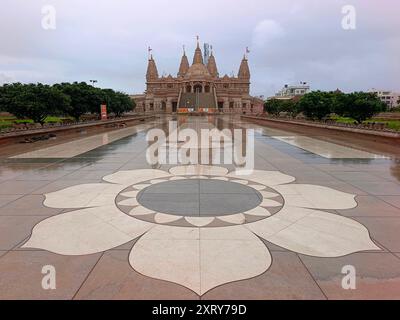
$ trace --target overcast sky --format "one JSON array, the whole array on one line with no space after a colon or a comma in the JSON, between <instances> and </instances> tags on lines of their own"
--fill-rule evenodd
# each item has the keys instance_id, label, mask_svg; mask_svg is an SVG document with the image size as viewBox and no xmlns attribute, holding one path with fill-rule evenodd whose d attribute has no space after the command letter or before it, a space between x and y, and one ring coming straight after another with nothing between
<instances>
[{"instance_id":1,"label":"overcast sky","mask_svg":"<svg viewBox=\"0 0 400 320\"><path fill-rule=\"evenodd\" d=\"M7 82L35 82L52 83L66 81L88 81L96 78L100 87L108 87L130 93L143 93L147 63L147 47L151 45L160 75L164 72L176 75L182 53L182 45L186 45L190 63L192 58L196 35L200 35L200 41L212 44L220 75L236 73L247 45L250 49L249 60L252 84L251 89L253 95L272 95L285 84L295 84L301 81L310 82L312 89L333 90L339 88L344 91L367 90L373 87L400 91L400 2L396 0L281 0L277 1L257 0L145 0L2 0L0 14L0 84ZM351 4L356 8L356 30L346 30L342 29L342 6ZM53 5L56 11L56 29L45 30L42 26L44 15L41 8L46 5Z\"/></svg>"}]
</instances>

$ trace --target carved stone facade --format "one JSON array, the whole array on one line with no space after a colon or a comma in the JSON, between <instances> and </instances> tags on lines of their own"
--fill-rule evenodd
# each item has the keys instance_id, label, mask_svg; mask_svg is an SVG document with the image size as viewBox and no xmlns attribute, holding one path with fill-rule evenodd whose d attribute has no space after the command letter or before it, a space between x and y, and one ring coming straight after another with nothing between
<instances>
[{"instance_id":1,"label":"carved stone facade","mask_svg":"<svg viewBox=\"0 0 400 320\"><path fill-rule=\"evenodd\" d=\"M225 75L221 77L219 75L216 61L212 51L206 66L203 62L203 57L198 41L191 67L185 52L183 54L176 78L171 75L166 76L159 76L156 64L153 55L149 57L146 78L146 90L144 94L132 96L136 103L136 111L141 112L158 113L162 112L169 113L185 113L196 112L215 113L219 112L228 113L238 113L242 114L259 113L263 111L263 100L250 96L250 72L246 55L242 59L237 77Z\"/></svg>"}]
</instances>

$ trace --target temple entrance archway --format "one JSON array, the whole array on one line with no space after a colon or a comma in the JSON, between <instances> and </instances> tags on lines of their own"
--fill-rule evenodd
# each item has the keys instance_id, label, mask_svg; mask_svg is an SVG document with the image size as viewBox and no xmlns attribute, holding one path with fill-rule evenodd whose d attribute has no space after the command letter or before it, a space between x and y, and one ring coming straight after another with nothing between
<instances>
[{"instance_id":1,"label":"temple entrance archway","mask_svg":"<svg viewBox=\"0 0 400 320\"><path fill-rule=\"evenodd\" d=\"M172 102L172 112L175 112L173 113L177 112L177 102Z\"/></svg>"},{"instance_id":2,"label":"temple entrance archway","mask_svg":"<svg viewBox=\"0 0 400 320\"><path fill-rule=\"evenodd\" d=\"M193 91L196 93L202 93L202 85L198 84L197 84L193 86Z\"/></svg>"}]
</instances>

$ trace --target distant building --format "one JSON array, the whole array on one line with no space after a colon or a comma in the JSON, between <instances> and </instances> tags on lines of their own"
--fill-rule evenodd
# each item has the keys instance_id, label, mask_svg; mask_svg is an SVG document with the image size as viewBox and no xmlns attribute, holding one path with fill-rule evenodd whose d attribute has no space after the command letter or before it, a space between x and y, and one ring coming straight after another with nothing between
<instances>
[{"instance_id":1,"label":"distant building","mask_svg":"<svg viewBox=\"0 0 400 320\"><path fill-rule=\"evenodd\" d=\"M300 99L305 94L310 92L310 86L306 83L308 82L300 82L300 84L298 85L290 85L286 84L282 89L273 96L267 98L267 100L275 99L278 100L294 100L296 101Z\"/></svg>"},{"instance_id":2,"label":"distant building","mask_svg":"<svg viewBox=\"0 0 400 320\"><path fill-rule=\"evenodd\" d=\"M387 105L389 109L391 109L399 106L400 93L396 93L392 91L379 90L372 88L374 89L370 89L369 92L374 93L378 96L379 99Z\"/></svg>"},{"instance_id":3,"label":"distant building","mask_svg":"<svg viewBox=\"0 0 400 320\"><path fill-rule=\"evenodd\" d=\"M308 82L300 82L300 84L298 85L288 85L286 84L277 94L276 92L275 98L280 98L278 97L285 98L293 98L297 96L301 96L306 94L310 92L310 86L306 83Z\"/></svg>"}]
</instances>

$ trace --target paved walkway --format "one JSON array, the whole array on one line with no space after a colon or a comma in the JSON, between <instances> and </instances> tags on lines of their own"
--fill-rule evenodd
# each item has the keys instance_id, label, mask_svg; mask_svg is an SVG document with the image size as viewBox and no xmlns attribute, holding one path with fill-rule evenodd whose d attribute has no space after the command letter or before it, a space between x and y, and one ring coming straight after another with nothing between
<instances>
[{"instance_id":1,"label":"paved walkway","mask_svg":"<svg viewBox=\"0 0 400 320\"><path fill-rule=\"evenodd\" d=\"M129 128L37 149L29 145L15 146L21 150L11 157L0 150L0 299L357 299L400 299L400 165L398 159L383 156L372 147L368 152L307 136L269 128L225 116L221 117L179 117L180 128L255 129L255 171L249 175L238 175L233 165L149 165L146 159L146 131L151 128L168 129L168 117Z\"/></svg>"}]
</instances>

